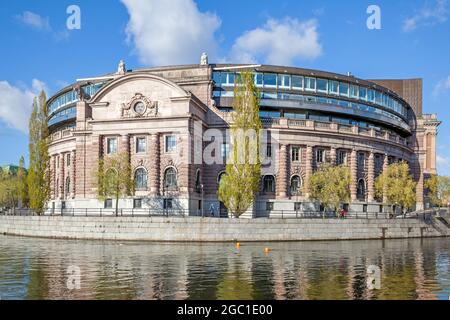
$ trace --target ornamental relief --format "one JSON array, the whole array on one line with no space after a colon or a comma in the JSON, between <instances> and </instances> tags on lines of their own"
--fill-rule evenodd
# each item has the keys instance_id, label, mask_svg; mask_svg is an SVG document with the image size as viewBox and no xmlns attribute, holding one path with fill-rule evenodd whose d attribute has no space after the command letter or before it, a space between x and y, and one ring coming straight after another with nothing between
<instances>
[{"instance_id":1,"label":"ornamental relief","mask_svg":"<svg viewBox=\"0 0 450 320\"><path fill-rule=\"evenodd\" d=\"M140 93L136 93L134 97L127 103L122 103L122 118L135 118L156 117L158 114L158 101L152 101Z\"/></svg>"}]
</instances>

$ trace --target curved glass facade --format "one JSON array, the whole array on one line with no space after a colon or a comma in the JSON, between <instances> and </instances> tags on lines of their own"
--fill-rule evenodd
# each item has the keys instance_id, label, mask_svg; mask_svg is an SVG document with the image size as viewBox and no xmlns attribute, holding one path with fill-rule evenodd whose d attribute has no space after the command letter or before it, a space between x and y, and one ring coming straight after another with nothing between
<instances>
[{"instance_id":1,"label":"curved glass facade","mask_svg":"<svg viewBox=\"0 0 450 320\"><path fill-rule=\"evenodd\" d=\"M406 122L408 109L401 101L383 92L368 87L340 81L314 77L296 75L269 73L255 73L254 76L255 85L261 89L261 99L297 100L312 103L330 104L348 108L357 109L361 111L380 114L399 121ZM240 74L231 72L213 72L213 79L215 83L214 97L233 97L233 89L236 77ZM300 92L303 94L297 94L294 92Z\"/></svg>"},{"instance_id":2,"label":"curved glass facade","mask_svg":"<svg viewBox=\"0 0 450 320\"><path fill-rule=\"evenodd\" d=\"M76 118L76 109L74 105L78 101L78 97L75 91L74 90L63 93L51 101L48 107L48 112L49 116L48 125L52 126L61 122ZM105 84L105 82L100 83L92 84L81 87L87 95L91 97L95 95Z\"/></svg>"}]
</instances>

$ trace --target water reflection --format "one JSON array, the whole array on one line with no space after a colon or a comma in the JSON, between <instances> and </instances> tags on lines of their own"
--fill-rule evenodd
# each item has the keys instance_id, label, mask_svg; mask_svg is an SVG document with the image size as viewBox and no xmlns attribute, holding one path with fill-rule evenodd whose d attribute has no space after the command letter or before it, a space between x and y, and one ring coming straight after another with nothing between
<instances>
[{"instance_id":1,"label":"water reflection","mask_svg":"<svg viewBox=\"0 0 450 320\"><path fill-rule=\"evenodd\" d=\"M444 299L448 300L450 292L450 239L331 242L253 244L243 244L239 250L231 244L178 244L156 243L127 243L53 240L0 236L0 298L5 299ZM369 290L366 285L367 275L366 271L369 264L381 267L381 290ZM81 272L81 290L67 290L67 268L72 265L80 266ZM263 252L265 246L270 246L272 250L268 255Z\"/></svg>"}]
</instances>

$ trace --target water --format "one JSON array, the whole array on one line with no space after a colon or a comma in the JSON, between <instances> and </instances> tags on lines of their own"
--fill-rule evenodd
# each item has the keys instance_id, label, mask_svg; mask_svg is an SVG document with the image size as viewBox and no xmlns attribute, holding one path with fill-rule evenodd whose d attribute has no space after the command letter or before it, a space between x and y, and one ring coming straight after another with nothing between
<instances>
[{"instance_id":1,"label":"water","mask_svg":"<svg viewBox=\"0 0 450 320\"><path fill-rule=\"evenodd\" d=\"M244 244L238 249L232 244L182 244L51 240L4 236L0 236L0 299L7 299L443 299L448 300L450 293L450 239L368 241L277 243L260 243ZM381 267L381 289L369 291L366 284L368 265L375 265ZM69 266L79 266L81 273L80 290L69 290L67 286ZM270 253L264 253L264 247L270 247Z\"/></svg>"}]
</instances>

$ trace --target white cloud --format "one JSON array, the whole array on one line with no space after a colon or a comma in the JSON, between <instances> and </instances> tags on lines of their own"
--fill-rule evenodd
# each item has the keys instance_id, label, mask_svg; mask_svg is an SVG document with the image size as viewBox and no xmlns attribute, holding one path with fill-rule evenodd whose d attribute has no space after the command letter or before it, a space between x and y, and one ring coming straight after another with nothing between
<instances>
[{"instance_id":1,"label":"white cloud","mask_svg":"<svg viewBox=\"0 0 450 320\"><path fill-rule=\"evenodd\" d=\"M441 167L450 167L450 157L446 157L438 155L437 154L436 162L437 160L437 165Z\"/></svg>"},{"instance_id":2,"label":"white cloud","mask_svg":"<svg viewBox=\"0 0 450 320\"><path fill-rule=\"evenodd\" d=\"M38 14L34 13L30 11L25 11L20 15L16 16L18 20L22 22L22 23L31 27L35 29L47 31L50 31L51 29L50 25L49 20L46 16L46 18L42 17Z\"/></svg>"},{"instance_id":3,"label":"white cloud","mask_svg":"<svg viewBox=\"0 0 450 320\"><path fill-rule=\"evenodd\" d=\"M435 86L433 90L433 96L437 96L439 95L450 88L450 76L448 76L448 77L439 81Z\"/></svg>"},{"instance_id":4,"label":"white cloud","mask_svg":"<svg viewBox=\"0 0 450 320\"><path fill-rule=\"evenodd\" d=\"M264 26L246 32L236 40L232 48L231 58L233 62L252 63L265 63L279 65L292 65L294 61L305 59L310 60L314 59L322 54L322 46L319 41L318 24L315 19L303 21L287 17L281 20L269 19Z\"/></svg>"},{"instance_id":5,"label":"white cloud","mask_svg":"<svg viewBox=\"0 0 450 320\"><path fill-rule=\"evenodd\" d=\"M448 0L436 0L435 5L431 6L427 2L424 7L419 10L411 17L406 18L403 22L403 31L408 32L412 31L420 27L425 26L431 26L442 23L446 22L448 18L448 7L447 9Z\"/></svg>"},{"instance_id":6,"label":"white cloud","mask_svg":"<svg viewBox=\"0 0 450 320\"><path fill-rule=\"evenodd\" d=\"M220 18L214 14L206 12L200 12L194 0L149 0L145 1L137 0L121 0L127 8L130 18L126 30L128 40L132 41L142 64L161 65L191 63L198 63L202 52L207 52L213 57L217 49L217 44L214 34L221 24Z\"/></svg>"},{"instance_id":7,"label":"white cloud","mask_svg":"<svg viewBox=\"0 0 450 320\"><path fill-rule=\"evenodd\" d=\"M0 121L2 121L11 127L19 130L25 133L28 131L28 122L32 107L33 98L38 95L41 90L45 90L45 84L37 79L33 79L31 87L22 89L11 85L6 81L0 81Z\"/></svg>"}]
</instances>

